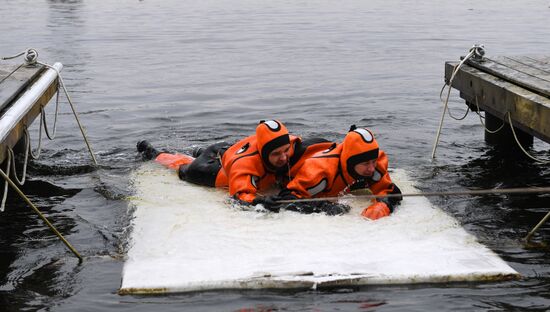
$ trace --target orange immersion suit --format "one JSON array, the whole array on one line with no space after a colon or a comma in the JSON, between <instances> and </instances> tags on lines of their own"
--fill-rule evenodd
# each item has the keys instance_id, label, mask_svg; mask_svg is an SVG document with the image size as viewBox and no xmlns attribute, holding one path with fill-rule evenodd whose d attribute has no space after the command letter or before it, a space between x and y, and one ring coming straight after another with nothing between
<instances>
[{"instance_id":1,"label":"orange immersion suit","mask_svg":"<svg viewBox=\"0 0 550 312\"><path fill-rule=\"evenodd\" d=\"M354 189L363 188L369 188L374 195L390 194L400 194L400 190L392 181L388 173L388 160L384 151L379 150L377 142L369 131L365 129L356 129L352 127L353 131L349 132L343 143L339 144L334 143L329 149L318 153L306 159L293 180L288 183L286 189L281 192L282 197L294 196L298 198L325 197L331 197L340 195ZM356 164L376 158L375 170L372 176L367 177L359 175L354 169ZM401 200L389 200L385 199L378 200L387 206L387 212L381 204L377 209L383 209L388 214L393 211L394 206Z\"/></svg>"},{"instance_id":2,"label":"orange immersion suit","mask_svg":"<svg viewBox=\"0 0 550 312\"><path fill-rule=\"evenodd\" d=\"M289 135L287 129L281 122L275 120L261 121L256 130L256 134L248 137L232 145L223 142L212 145L204 150L196 159L190 156L179 154L160 153L154 160L170 168L178 168L180 178L196 184L219 187L229 187L230 195L240 200L250 203L255 199L258 191L264 190L277 183L283 186L294 176L307 158L320 151L327 149L332 143L322 139L303 140L298 137ZM290 144L288 165L281 168L275 168L269 161L269 155L271 151L286 144Z\"/></svg>"}]
</instances>

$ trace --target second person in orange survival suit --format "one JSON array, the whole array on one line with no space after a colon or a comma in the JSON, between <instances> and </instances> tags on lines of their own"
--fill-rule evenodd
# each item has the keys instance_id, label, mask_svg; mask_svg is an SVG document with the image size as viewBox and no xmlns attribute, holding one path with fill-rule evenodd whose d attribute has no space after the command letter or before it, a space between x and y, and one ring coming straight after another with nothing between
<instances>
[{"instance_id":1,"label":"second person in orange survival suit","mask_svg":"<svg viewBox=\"0 0 550 312\"><path fill-rule=\"evenodd\" d=\"M377 142L370 131L353 125L341 144L335 144L330 148L307 159L293 180L287 184L287 188L271 200L337 196L341 193L360 188L369 188L374 195L390 194L401 194L400 190L392 181L388 173L388 160L384 151L380 150ZM382 198L363 210L362 216L374 220L389 215L397 204L401 201L401 197Z\"/></svg>"},{"instance_id":2,"label":"second person in orange survival suit","mask_svg":"<svg viewBox=\"0 0 550 312\"><path fill-rule=\"evenodd\" d=\"M220 187L229 187L229 193L237 199L247 203L256 204L261 203L269 209L272 203L265 197L257 196L258 191L264 190L276 183L284 186L298 170L305 159L318 152L328 148L332 143L322 139L315 138L307 140L302 140L298 137L288 134L288 130L280 121L270 120L260 122L256 128L256 134L248 137L232 145L225 142L217 143L193 153L196 158L180 154L160 153L156 150L146 141L138 141L138 151L147 159L154 159L158 162L170 168L178 169L180 179L201 185Z\"/></svg>"}]
</instances>

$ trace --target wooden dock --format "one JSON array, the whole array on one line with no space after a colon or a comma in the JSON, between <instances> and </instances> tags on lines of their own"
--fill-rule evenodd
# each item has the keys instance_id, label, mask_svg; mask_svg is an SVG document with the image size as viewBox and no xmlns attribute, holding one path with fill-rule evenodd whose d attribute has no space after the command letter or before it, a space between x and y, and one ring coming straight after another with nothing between
<instances>
[{"instance_id":1,"label":"wooden dock","mask_svg":"<svg viewBox=\"0 0 550 312\"><path fill-rule=\"evenodd\" d=\"M532 144L534 136L550 144L550 57L535 57L519 56L509 57L503 56L489 58L485 57L480 60L469 59L461 66L452 82L452 87L460 91L460 96L472 110L485 111L486 125L489 130L494 130L500 127L504 121L506 123L502 130L494 134L485 130L485 138L487 142L512 146L517 146L508 122L509 115L519 140L523 146ZM445 78L448 83L453 71L458 62L445 62Z\"/></svg>"},{"instance_id":2,"label":"wooden dock","mask_svg":"<svg viewBox=\"0 0 550 312\"><path fill-rule=\"evenodd\" d=\"M46 105L57 91L58 86L57 71L40 65L22 66L17 69L18 66L0 66L0 163L4 162L7 156L7 150L14 147L24 135L25 131L40 113L42 108ZM57 63L53 65L59 72L62 68L61 63Z\"/></svg>"}]
</instances>

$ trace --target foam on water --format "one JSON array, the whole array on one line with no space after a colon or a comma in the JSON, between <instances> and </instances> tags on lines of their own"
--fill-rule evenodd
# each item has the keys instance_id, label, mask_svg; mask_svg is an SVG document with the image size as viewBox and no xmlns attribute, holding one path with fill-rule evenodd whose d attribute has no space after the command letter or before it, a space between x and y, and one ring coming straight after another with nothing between
<instances>
[{"instance_id":1,"label":"foam on water","mask_svg":"<svg viewBox=\"0 0 550 312\"><path fill-rule=\"evenodd\" d=\"M456 220L434 206L424 197L406 197L392 216L375 221L369 221L360 217L361 209L368 205L368 201L348 197L344 201L353 207L349 214L338 216L328 216L321 214L304 215L289 211L270 213L259 211L245 211L227 204L227 190L199 187L179 180L176 174L153 163L146 163L133 174L135 196L130 203L135 207L130 245L123 271L121 293L144 293L175 292L232 288L308 288L349 285L411 283L484 280L516 277L518 273L461 227ZM405 194L417 191L404 171L396 170L392 176Z\"/></svg>"}]
</instances>

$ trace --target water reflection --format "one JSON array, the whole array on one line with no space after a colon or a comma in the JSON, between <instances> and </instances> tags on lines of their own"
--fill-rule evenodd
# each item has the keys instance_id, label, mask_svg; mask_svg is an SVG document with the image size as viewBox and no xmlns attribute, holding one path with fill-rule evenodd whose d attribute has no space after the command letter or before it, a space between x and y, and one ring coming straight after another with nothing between
<instances>
[{"instance_id":1,"label":"water reflection","mask_svg":"<svg viewBox=\"0 0 550 312\"><path fill-rule=\"evenodd\" d=\"M61 29L66 26L69 25L77 27L81 27L84 26L84 21L81 16L84 5L82 1L78 0L48 0L49 14L48 18L49 22L47 26L54 29ZM78 35L78 28L77 31L76 33L71 32L65 32L64 36L73 33L73 35ZM52 36L52 39L55 39L55 36Z\"/></svg>"},{"instance_id":2,"label":"water reflection","mask_svg":"<svg viewBox=\"0 0 550 312\"><path fill-rule=\"evenodd\" d=\"M490 147L482 157L472 160L459 168L461 174L458 178L458 183L470 189L515 188L543 187L550 185L550 171L547 166L542 165L529 159L522 153L511 153L496 147ZM470 212L472 223L487 228L495 228L504 235L511 238L522 238L529 229L541 219L550 207L550 194L503 194L473 197L465 209ZM542 230L538 235L550 235L550 231ZM484 212L479 212L479 207L483 207ZM488 217L479 219L480 215Z\"/></svg>"},{"instance_id":3,"label":"water reflection","mask_svg":"<svg viewBox=\"0 0 550 312\"><path fill-rule=\"evenodd\" d=\"M58 238L39 218L11 189L8 195L7 208L0 219L0 228L3 232L0 236L0 244L2 248L0 252L0 290L9 293L13 298L8 305L11 309L18 310L24 307L32 306L32 301L28 301L29 295L45 298L60 294L55 276L65 275L65 270L72 270L72 266L62 266L59 262L65 255L64 246L60 244ZM80 190L74 189L64 189L42 181L28 181L21 189L46 216L63 236L69 236L77 227L76 221L62 213L56 211L55 207ZM66 279L64 289L71 290L71 279ZM49 197L44 197L47 193Z\"/></svg>"},{"instance_id":4,"label":"water reflection","mask_svg":"<svg viewBox=\"0 0 550 312\"><path fill-rule=\"evenodd\" d=\"M526 235L544 216L550 210L550 194L489 194L480 196L450 196L430 199L437 205L456 217L463 226L483 243L501 255L506 261L520 263L545 264L548 260L541 257L540 250L523 244L523 239ZM426 170L424 177L428 188L433 188L439 191L492 189L497 188L515 188L544 187L550 185L550 168L528 159L523 153L511 153L498 147L490 146L478 147L479 156L465 159L463 163L439 165ZM533 237L534 241L550 239L550 224L546 224ZM451 189L446 181L455 181L458 185ZM537 157L544 157L541 152Z\"/></svg>"},{"instance_id":5,"label":"water reflection","mask_svg":"<svg viewBox=\"0 0 550 312\"><path fill-rule=\"evenodd\" d=\"M86 45L82 43L86 36L86 21L84 17L84 3L79 0L48 0L48 17L47 28L50 32L49 37L52 54L60 59L49 60L52 62L62 61L65 66L64 72L82 73L87 61L91 57ZM65 79L71 88L68 90L74 90L75 85L71 84L72 81ZM78 87L82 85L87 81L80 78ZM73 74L65 76L75 76Z\"/></svg>"}]
</instances>

